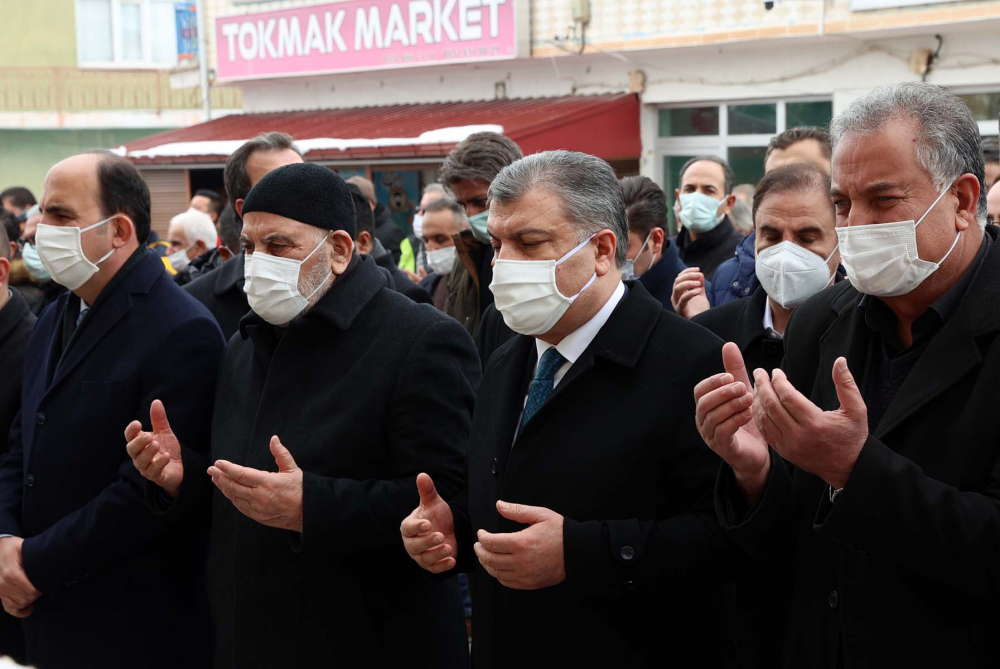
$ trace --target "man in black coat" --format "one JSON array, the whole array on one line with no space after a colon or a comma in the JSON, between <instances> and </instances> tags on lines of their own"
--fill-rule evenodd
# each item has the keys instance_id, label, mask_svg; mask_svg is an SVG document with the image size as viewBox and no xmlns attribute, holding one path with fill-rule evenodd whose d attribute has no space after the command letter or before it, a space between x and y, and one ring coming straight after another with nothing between
<instances>
[{"instance_id":1,"label":"man in black coat","mask_svg":"<svg viewBox=\"0 0 1000 669\"><path fill-rule=\"evenodd\" d=\"M242 226L241 212L244 200L251 189L264 175L280 166L302 162L302 158L289 135L278 132L267 132L245 143L230 156L224 168L224 180L229 202L235 212L237 225ZM250 311L244 291L245 254L241 252L217 268L200 276L184 286L184 290L209 309L219 324L227 340L238 331L240 320Z\"/></svg>"},{"instance_id":2,"label":"man in black coat","mask_svg":"<svg viewBox=\"0 0 1000 669\"><path fill-rule=\"evenodd\" d=\"M172 405L178 436L186 441L193 467L205 462L216 367L225 344L211 315L172 282L158 257L144 246L149 229L149 190L131 162L109 154L83 154L58 163L47 175L37 242L39 253L56 280L71 288L41 315L26 351L21 416L11 430L9 452L0 458L0 535L0 596L8 613L24 618L28 662L43 668L76 667L209 667L211 639L203 579L204 524L183 513L157 517L145 505L143 482L123 449L122 428L136 419L149 426L148 406L156 398ZM149 641L150 630L171 630L162 644Z\"/></svg>"},{"instance_id":3,"label":"man in black coat","mask_svg":"<svg viewBox=\"0 0 1000 669\"><path fill-rule=\"evenodd\" d=\"M36 318L30 311L19 291L9 288L10 260L11 249L6 230L0 227L0 380L0 454L8 451L8 433L20 408L24 355ZM9 656L21 663L26 662L23 632L19 621L14 617L3 615L0 619L0 654Z\"/></svg>"},{"instance_id":4,"label":"man in black coat","mask_svg":"<svg viewBox=\"0 0 1000 669\"><path fill-rule=\"evenodd\" d=\"M780 366L784 355L783 336L793 311L802 302L840 278L835 213L829 198L830 178L825 172L810 164L799 163L775 169L766 174L756 189L752 205L755 233L755 253L761 266L757 269L760 285L750 297L729 302L696 315L692 320L723 339L737 344L749 369L763 368L769 372Z\"/></svg>"},{"instance_id":5,"label":"man in black coat","mask_svg":"<svg viewBox=\"0 0 1000 669\"><path fill-rule=\"evenodd\" d=\"M717 485L716 508L732 539L788 576L794 592L783 649L788 667L993 666L997 662L993 632L999 623L997 565L1000 554L1000 425L994 416L996 379L1000 376L1000 318L995 304L1000 284L1000 249L994 227L985 229L984 170L977 123L963 101L941 88L912 82L875 90L856 101L834 120L833 200L837 210L841 257L849 278L796 308L786 333L785 371L754 370L754 396L736 347L725 347L727 374L707 379L698 386L698 424L707 443L726 460ZM894 253L893 246L909 244L914 255ZM934 263L913 264L917 257Z\"/></svg>"},{"instance_id":6,"label":"man in black coat","mask_svg":"<svg viewBox=\"0 0 1000 669\"><path fill-rule=\"evenodd\" d=\"M714 585L731 555L710 509L716 460L704 447L692 423L693 401L684 384L704 371L720 368L720 341L703 329L663 310L638 282L621 282L628 230L621 190L611 166L592 156L560 151L530 155L501 172L491 186L490 233L497 251L493 288L500 313L519 334L496 351L487 366L477 401L469 458L467 499L436 489L431 477L420 476L421 504L399 528L408 552L422 567L436 573L474 569L473 653L475 667L619 666L715 666L718 652L712 621L718 614ZM566 193L592 199L584 210L573 209ZM561 258L560 273L548 270ZM671 380L664 383L663 370L671 370ZM577 296L570 306L562 296Z\"/></svg>"},{"instance_id":7,"label":"man in black coat","mask_svg":"<svg viewBox=\"0 0 1000 669\"><path fill-rule=\"evenodd\" d=\"M157 448L152 434L139 435L129 446L141 471L165 491L164 508L208 503L197 496L215 484L208 579L215 620L217 667L336 666L402 666L404 658L417 657L406 666L466 667L468 650L457 579L432 577L408 560L398 543L398 525L418 500L415 479L420 471L433 471L449 495L464 487L464 452L480 370L473 342L457 323L426 305L419 305L386 287L380 267L354 252L355 214L348 188L334 172L312 163L283 166L262 179L245 201L243 238L249 264L248 295L252 310L228 345L221 367L212 435L212 479L181 461L179 443ZM299 265L294 274L271 269Z\"/></svg>"},{"instance_id":8,"label":"man in black coat","mask_svg":"<svg viewBox=\"0 0 1000 669\"><path fill-rule=\"evenodd\" d=\"M679 208L678 215L683 227L672 241L676 246L681 260L688 268L697 268L706 279L711 281L719 265L733 257L737 247L743 239L743 234L734 228L727 214L736 200L732 192L735 185L735 176L729 164L724 160L715 156L706 155L693 158L682 166L679 176L679 187L674 193Z\"/></svg>"}]
</instances>

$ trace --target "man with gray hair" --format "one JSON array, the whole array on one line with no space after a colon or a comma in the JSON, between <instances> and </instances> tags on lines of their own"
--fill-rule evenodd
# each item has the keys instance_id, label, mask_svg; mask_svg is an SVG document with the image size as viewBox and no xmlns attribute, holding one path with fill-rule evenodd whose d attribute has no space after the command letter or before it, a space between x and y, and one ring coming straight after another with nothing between
<instances>
[{"instance_id":1,"label":"man with gray hair","mask_svg":"<svg viewBox=\"0 0 1000 669\"><path fill-rule=\"evenodd\" d=\"M503 169L491 184L488 229L495 255L492 289L499 314L517 334L490 357L477 400L469 449L467 495L443 501L429 475L417 477L422 503L400 526L405 548L418 565L434 573L474 571L474 665L479 668L562 666L662 666L665 651L677 666L714 666L719 646L703 616L713 601L710 582L726 569L728 550L710 505L718 459L703 447L691 419L695 407L688 385L720 367L721 341L700 327L666 312L638 281L622 281L629 232L622 190L611 166L588 154L553 151L528 156Z\"/></svg>"},{"instance_id":2,"label":"man with gray hair","mask_svg":"<svg viewBox=\"0 0 1000 669\"><path fill-rule=\"evenodd\" d=\"M435 307L447 313L448 307L450 276L457 263L461 263L456 250L456 240L464 230L470 230L470 224L464 208L450 197L446 196L433 201L427 205L422 225L423 241L427 262L431 271L420 284L431 295Z\"/></svg>"},{"instance_id":3,"label":"man with gray hair","mask_svg":"<svg viewBox=\"0 0 1000 669\"><path fill-rule=\"evenodd\" d=\"M209 215L193 208L172 217L168 230L168 242L170 247L169 262L175 272L174 279L181 286L191 281L186 271L192 262L217 247L218 235L215 225Z\"/></svg>"},{"instance_id":4,"label":"man with gray hair","mask_svg":"<svg viewBox=\"0 0 1000 669\"><path fill-rule=\"evenodd\" d=\"M789 667L932 666L990 666L996 663L994 633L1000 621L995 603L1000 593L996 566L1000 558L1000 426L994 415L996 378L1000 378L1000 318L995 304L1000 284L1000 251L994 226L987 228L983 157L977 123L965 103L945 89L920 82L878 88L853 102L833 123L832 194L842 261L849 279L819 293L795 309L786 332L783 370L752 370L754 388L736 345L727 343L723 353L727 373L709 377L696 387L697 423L706 443L725 460L717 486L716 509L730 536L748 552L794 580L783 657Z\"/></svg>"}]
</instances>

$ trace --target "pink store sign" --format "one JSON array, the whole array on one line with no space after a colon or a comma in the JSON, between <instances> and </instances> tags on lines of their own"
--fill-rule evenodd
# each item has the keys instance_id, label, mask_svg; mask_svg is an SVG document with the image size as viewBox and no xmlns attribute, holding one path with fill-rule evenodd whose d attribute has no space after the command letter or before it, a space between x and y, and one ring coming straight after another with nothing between
<instances>
[{"instance_id":1,"label":"pink store sign","mask_svg":"<svg viewBox=\"0 0 1000 669\"><path fill-rule=\"evenodd\" d=\"M526 20L515 8L516 0L356 0L267 12L218 18L216 22L217 56L217 80L224 81L334 73L508 59L525 55L526 26L518 26Z\"/></svg>"}]
</instances>

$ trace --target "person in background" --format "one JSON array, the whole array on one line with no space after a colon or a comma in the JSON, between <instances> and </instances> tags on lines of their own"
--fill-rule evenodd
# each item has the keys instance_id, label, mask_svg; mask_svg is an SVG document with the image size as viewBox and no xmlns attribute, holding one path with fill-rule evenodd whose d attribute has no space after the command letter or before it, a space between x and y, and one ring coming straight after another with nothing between
<instances>
[{"instance_id":1,"label":"person in background","mask_svg":"<svg viewBox=\"0 0 1000 669\"><path fill-rule=\"evenodd\" d=\"M132 162L107 152L76 155L57 163L46 176L36 240L38 254L54 279L69 289L40 316L26 349L20 417L10 431L10 450L0 458L0 600L8 613L23 619L29 663L52 669L79 667L209 667L211 630L202 572L204 536L184 521L188 514L156 515L147 508L144 482L123 450L122 427L137 419L150 426L148 407L157 397L174 407L177 434L194 453L207 453L215 377L224 342L213 317L172 282L145 244L150 226L150 190ZM169 643L148 643L149 631L170 629Z\"/></svg>"},{"instance_id":2,"label":"person in background","mask_svg":"<svg viewBox=\"0 0 1000 669\"><path fill-rule=\"evenodd\" d=\"M985 178L978 123L964 102L945 88L916 82L879 87L851 102L831 123L834 146L831 198L836 210L839 250L848 278L796 307L784 336L785 358L782 369L748 371L737 346L729 342L722 351L727 371L696 385L697 424L706 443L725 460L715 487L717 517L731 538L749 554L770 565L793 589L781 657L785 667L990 667L996 663L995 629L1000 625L998 563L1000 556L1000 432L994 388L1000 375L1000 321L996 304L1000 283L1000 250L995 226L986 226Z\"/></svg>"},{"instance_id":3,"label":"person in background","mask_svg":"<svg viewBox=\"0 0 1000 669\"><path fill-rule=\"evenodd\" d=\"M988 222L994 225L1000 225L1000 182L998 182L989 190L987 199L988 207Z\"/></svg>"},{"instance_id":4,"label":"person in background","mask_svg":"<svg viewBox=\"0 0 1000 669\"><path fill-rule=\"evenodd\" d=\"M985 176L987 189L992 188L1000 179L1000 145L997 137L989 137L981 139L981 147L984 155L985 165Z\"/></svg>"},{"instance_id":5,"label":"person in background","mask_svg":"<svg viewBox=\"0 0 1000 669\"><path fill-rule=\"evenodd\" d=\"M209 215L192 208L172 218L168 229L168 240L171 252L167 258L175 272L174 279L178 285L184 285L192 280L186 271L193 260L202 258L217 247L218 231Z\"/></svg>"},{"instance_id":6,"label":"person in background","mask_svg":"<svg viewBox=\"0 0 1000 669\"><path fill-rule=\"evenodd\" d=\"M0 440L0 455L9 451L8 437L9 432L20 409L24 356L36 319L17 290L12 290L9 286L11 255L17 243L11 243L8 234L11 226L5 225L0 228L0 354ZM16 617L0 614L0 655L7 655L21 663L26 662L24 633L20 622ZM13 214L3 210L0 217L8 217L13 223L13 231L17 233L18 227Z\"/></svg>"},{"instance_id":7,"label":"person in background","mask_svg":"<svg viewBox=\"0 0 1000 669\"><path fill-rule=\"evenodd\" d=\"M448 306L450 276L459 261L454 240L459 237L463 231L471 229L465 208L450 197L445 196L434 200L426 207L422 227L424 248L428 264L432 271L421 281L421 285L431 296L435 307L447 313Z\"/></svg>"},{"instance_id":8,"label":"person in background","mask_svg":"<svg viewBox=\"0 0 1000 669\"><path fill-rule=\"evenodd\" d=\"M756 187L752 184L748 184L739 184L733 188L733 193L738 201L743 201L747 206L752 206L753 194Z\"/></svg>"},{"instance_id":9,"label":"person in background","mask_svg":"<svg viewBox=\"0 0 1000 669\"><path fill-rule=\"evenodd\" d=\"M631 176L620 179L625 204L629 230L626 266L623 270L623 280L638 279L650 294L669 311L674 311L670 301L670 294L675 277L686 268L680 259L675 245L666 237L665 228L667 221L667 201L665 193L653 180L643 176Z\"/></svg>"},{"instance_id":10,"label":"person in background","mask_svg":"<svg viewBox=\"0 0 1000 669\"><path fill-rule=\"evenodd\" d=\"M423 221L427 207L430 203L447 195L446 189L440 183L431 183L424 188L419 205L414 214L412 225L412 233L402 245L403 249L399 266L409 277L413 281L419 283L427 274L426 257L423 238Z\"/></svg>"},{"instance_id":11,"label":"person in background","mask_svg":"<svg viewBox=\"0 0 1000 669\"><path fill-rule=\"evenodd\" d=\"M215 190L204 189L200 189L196 191L189 204L189 208L208 215L211 219L214 225L218 226L219 219L226 204L225 200Z\"/></svg>"},{"instance_id":12,"label":"person in background","mask_svg":"<svg viewBox=\"0 0 1000 669\"><path fill-rule=\"evenodd\" d=\"M401 245L406 238L406 233L393 222L389 209L382 203L378 201L373 182L361 176L354 176L347 179L347 183L356 185L367 199L375 220L375 238L379 240L384 248L390 252L394 264L399 264L402 255Z\"/></svg>"},{"instance_id":13,"label":"person in background","mask_svg":"<svg viewBox=\"0 0 1000 669\"><path fill-rule=\"evenodd\" d=\"M750 234L742 240L736 250L735 256L720 265L711 281L707 282L704 274L696 268L690 268L680 275L675 283L671 299L677 312L688 319L712 307L751 295L758 286L755 270L754 235ZM779 134L772 138L765 155L764 169L765 173L786 165L802 162L812 164L830 174L831 148L829 132L819 127L797 127Z\"/></svg>"},{"instance_id":14,"label":"person in background","mask_svg":"<svg viewBox=\"0 0 1000 669\"><path fill-rule=\"evenodd\" d=\"M688 267L697 269L710 281L720 263L730 258L743 236L734 229L728 215L736 199L732 192L735 182L733 171L726 161L715 156L706 155L692 158L682 166L679 176L679 188L675 190L675 198L679 208L678 213L682 228L673 240L677 247L680 258Z\"/></svg>"},{"instance_id":15,"label":"person in background","mask_svg":"<svg viewBox=\"0 0 1000 669\"><path fill-rule=\"evenodd\" d=\"M393 289L403 294L415 302L430 304L431 298L427 291L409 279L407 275L393 263L391 255L382 245L375 235L374 217L368 203L367 199L355 184L347 184L353 199L356 213L357 229L355 244L358 253L371 256L378 266L390 275Z\"/></svg>"},{"instance_id":16,"label":"person in background","mask_svg":"<svg viewBox=\"0 0 1000 669\"><path fill-rule=\"evenodd\" d=\"M192 281L220 267L225 263L236 256L240 251L239 240L241 225L231 205L227 204L218 221L218 234L220 242L218 246L190 261L189 265L179 272L174 278L179 285L186 285Z\"/></svg>"},{"instance_id":17,"label":"person in background","mask_svg":"<svg viewBox=\"0 0 1000 669\"><path fill-rule=\"evenodd\" d=\"M55 302L67 289L54 280L40 258L35 239L38 225L42 217L40 210L36 209L26 218L22 239L19 244L21 248L21 257L26 271L33 285L27 286L23 283L19 285L26 288L22 295L30 294L35 300L30 308L34 315L40 317L48 305Z\"/></svg>"},{"instance_id":18,"label":"person in background","mask_svg":"<svg viewBox=\"0 0 1000 669\"><path fill-rule=\"evenodd\" d=\"M499 171L521 158L523 154L515 142L501 134L490 132L480 132L471 135L461 142L448 154L439 172L439 180L454 196L455 200L464 207L470 224L470 229L460 233L455 241L456 252L461 260L455 266L449 279L449 301L448 314L459 321L481 345L480 329L494 299L489 287L492 279L492 265L493 255L487 230L487 194L490 183ZM505 341L510 333L494 310L488 327L490 340Z\"/></svg>"},{"instance_id":19,"label":"person in background","mask_svg":"<svg viewBox=\"0 0 1000 669\"><path fill-rule=\"evenodd\" d=\"M15 239L23 235L23 231L27 216L27 211L32 207L37 205L37 201L32 192L28 189L24 187L11 187L0 192L0 205L5 210L10 212L16 216L21 229Z\"/></svg>"},{"instance_id":20,"label":"person in background","mask_svg":"<svg viewBox=\"0 0 1000 669\"><path fill-rule=\"evenodd\" d=\"M264 175L276 168L288 164L302 162L301 155L288 134L277 132L270 132L258 136L242 145L227 160L224 170L225 188L235 215L234 224L240 230L242 226L241 209L244 200L251 189ZM235 257L187 284L183 289L209 309L219 324L227 340L238 331L240 319L250 310L244 290L245 276L245 253L240 252Z\"/></svg>"},{"instance_id":21,"label":"person in background","mask_svg":"<svg viewBox=\"0 0 1000 669\"><path fill-rule=\"evenodd\" d=\"M784 354L783 335L795 307L836 281L839 264L835 212L829 197L830 176L812 164L798 162L768 172L760 182L754 197L756 275L760 284L749 298L729 302L696 315L692 320L713 332L725 341L736 342L749 369L763 368L769 372L780 366Z\"/></svg>"},{"instance_id":22,"label":"person in background","mask_svg":"<svg viewBox=\"0 0 1000 669\"><path fill-rule=\"evenodd\" d=\"M21 246L24 241L21 237L22 227L14 214L4 209L0 209L0 227L2 227L9 242L9 268L7 280L8 287L17 291L30 309L39 300L39 289L32 279L25 266L21 253Z\"/></svg>"},{"instance_id":23,"label":"person in background","mask_svg":"<svg viewBox=\"0 0 1000 669\"><path fill-rule=\"evenodd\" d=\"M418 565L436 574L474 571L473 666L482 669L529 667L659 667L668 662L679 667L716 667L714 583L733 556L714 520L710 502L718 460L703 446L691 418L695 406L688 385L708 370L719 369L721 341L701 328L665 312L640 282L622 283L629 229L621 186L610 164L588 154L554 151L530 155L501 171L490 187L489 231L496 254L492 287L501 315L519 334L498 349L489 360L476 404L468 460L468 492L460 498L438 489L432 475L419 476L420 504L399 526L403 545ZM663 383L663 370L671 370L671 383Z\"/></svg>"},{"instance_id":24,"label":"person in background","mask_svg":"<svg viewBox=\"0 0 1000 669\"><path fill-rule=\"evenodd\" d=\"M751 209L751 205L745 202L741 199L737 198L733 205L729 215L733 226L739 233L745 237L753 233L753 222ZM717 269L716 274L719 274Z\"/></svg>"},{"instance_id":25,"label":"person in background","mask_svg":"<svg viewBox=\"0 0 1000 669\"><path fill-rule=\"evenodd\" d=\"M286 165L264 176L247 196L242 211L250 312L229 344L220 368L209 475L183 457L188 444L133 429L128 447L136 465L162 492L162 513L192 507L207 517L210 490L212 522L208 571L216 631L216 667L397 667L467 669L468 647L456 579L431 577L408 561L399 547L399 523L419 500L415 477L427 467L436 473L447 496L464 488L464 456L480 369L471 337L454 321L389 289L375 260L355 252L356 214L348 187L333 170L307 163ZM149 628L142 637L153 648L161 628Z\"/></svg>"}]
</instances>

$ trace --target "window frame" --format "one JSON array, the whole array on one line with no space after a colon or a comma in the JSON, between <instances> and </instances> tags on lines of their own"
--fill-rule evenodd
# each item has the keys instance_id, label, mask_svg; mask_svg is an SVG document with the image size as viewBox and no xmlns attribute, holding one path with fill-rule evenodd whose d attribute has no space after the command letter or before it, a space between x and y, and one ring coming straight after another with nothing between
<instances>
[{"instance_id":1,"label":"window frame","mask_svg":"<svg viewBox=\"0 0 1000 669\"><path fill-rule=\"evenodd\" d=\"M152 21L150 7L153 0L109 0L111 7L112 61L86 61L82 58L80 40L77 38L77 67L81 69L164 70L174 69L179 65L175 55L174 62L160 62L152 60ZM123 60L122 4L140 5L140 30L142 53L142 60L130 61ZM74 0L74 29L78 30L77 22L80 15L79 0ZM176 33L176 26L170 28ZM181 0L173 0L172 5Z\"/></svg>"}]
</instances>

